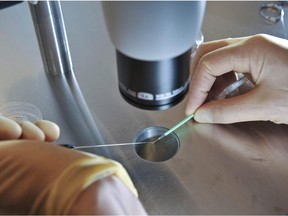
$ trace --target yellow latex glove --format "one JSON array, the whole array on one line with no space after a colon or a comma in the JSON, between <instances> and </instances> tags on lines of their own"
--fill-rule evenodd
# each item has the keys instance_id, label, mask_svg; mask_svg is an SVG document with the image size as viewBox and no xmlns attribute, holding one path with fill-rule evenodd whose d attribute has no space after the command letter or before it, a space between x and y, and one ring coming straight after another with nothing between
<instances>
[{"instance_id":1,"label":"yellow latex glove","mask_svg":"<svg viewBox=\"0 0 288 216\"><path fill-rule=\"evenodd\" d=\"M137 197L137 192L129 176L126 171L120 163L95 155L68 149L49 143L35 140L20 140L8 140L0 142L0 213L5 214L47 214L51 215L58 214L140 214L147 214ZM7 125L3 124L0 127L3 131ZM5 133L11 132L8 128Z\"/></svg>"}]
</instances>

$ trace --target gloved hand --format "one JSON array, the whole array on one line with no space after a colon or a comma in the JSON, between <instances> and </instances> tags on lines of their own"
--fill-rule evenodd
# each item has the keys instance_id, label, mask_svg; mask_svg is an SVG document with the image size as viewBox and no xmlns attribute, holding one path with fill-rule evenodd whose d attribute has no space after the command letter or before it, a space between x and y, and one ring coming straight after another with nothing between
<instances>
[{"instance_id":1,"label":"gloved hand","mask_svg":"<svg viewBox=\"0 0 288 216\"><path fill-rule=\"evenodd\" d=\"M91 154L64 148L48 142L18 139L20 140L9 140L0 142L0 213L5 214L113 214L147 214L137 197L137 192L130 178L122 165L115 161ZM6 128L6 135L13 132ZM3 136L3 125L0 126Z\"/></svg>"},{"instance_id":2,"label":"gloved hand","mask_svg":"<svg viewBox=\"0 0 288 216\"><path fill-rule=\"evenodd\" d=\"M194 113L194 119L199 122L208 123L227 123L262 120L288 124L288 118L286 117L288 112L288 41L284 39L262 34L248 37L227 39L209 42L202 44L197 52L191 69L192 75L186 109L186 115ZM250 74L256 87L245 94L227 99L213 101L205 103L204 102L217 77L232 71Z\"/></svg>"}]
</instances>

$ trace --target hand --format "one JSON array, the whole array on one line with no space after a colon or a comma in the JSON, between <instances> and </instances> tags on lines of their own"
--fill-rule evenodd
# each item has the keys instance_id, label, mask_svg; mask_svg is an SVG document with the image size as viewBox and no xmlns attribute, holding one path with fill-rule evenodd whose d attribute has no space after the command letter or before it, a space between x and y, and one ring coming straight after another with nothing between
<instances>
[{"instance_id":1,"label":"hand","mask_svg":"<svg viewBox=\"0 0 288 216\"><path fill-rule=\"evenodd\" d=\"M186 115L193 113L196 121L206 123L229 123L261 120L288 124L288 42L287 40L267 35L262 34L248 37L220 40L202 44L198 50L191 68L192 74L186 109ZM204 103L205 100L217 77L227 73L233 71L250 74L255 87L254 89L242 95L232 98Z\"/></svg>"},{"instance_id":2,"label":"hand","mask_svg":"<svg viewBox=\"0 0 288 216\"><path fill-rule=\"evenodd\" d=\"M8 140L10 141L0 141L0 214L12 214L17 215L21 214L52 215L62 215L72 214L91 215L106 214L113 215L118 214L127 215L125 214L135 215L146 214L141 202L137 199L137 192L128 174L121 164L103 157L69 149L45 142L29 140Z\"/></svg>"},{"instance_id":3,"label":"hand","mask_svg":"<svg viewBox=\"0 0 288 216\"><path fill-rule=\"evenodd\" d=\"M24 139L43 141L45 140L46 141L51 142L56 140L59 138L60 132L58 125L50 121L45 120L41 120L37 122L33 123L32 123L28 121L21 121L17 122L3 116L0 116L0 140Z\"/></svg>"},{"instance_id":4,"label":"hand","mask_svg":"<svg viewBox=\"0 0 288 216\"><path fill-rule=\"evenodd\" d=\"M137 192L129 176L120 163L98 156L78 151L74 151L52 144L42 141L44 140L52 142L58 138L60 133L59 128L55 123L49 121L43 120L33 123L26 121L17 122L0 115L0 159L0 214L51 214L82 214L86 215L105 214L127 214L138 215L146 213L141 203L137 198Z\"/></svg>"}]
</instances>

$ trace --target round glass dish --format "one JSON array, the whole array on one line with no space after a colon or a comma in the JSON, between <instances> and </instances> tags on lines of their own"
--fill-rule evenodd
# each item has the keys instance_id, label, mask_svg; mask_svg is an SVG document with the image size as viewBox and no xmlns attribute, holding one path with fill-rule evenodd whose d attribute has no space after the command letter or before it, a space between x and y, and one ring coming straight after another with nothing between
<instances>
[{"instance_id":1,"label":"round glass dish","mask_svg":"<svg viewBox=\"0 0 288 216\"><path fill-rule=\"evenodd\" d=\"M39 120L43 120L43 116L40 110L34 105L30 103L23 102L19 102L15 101L16 102L10 102L0 106L0 115L7 117L16 121L29 121L33 123L39 121Z\"/></svg>"},{"instance_id":2,"label":"round glass dish","mask_svg":"<svg viewBox=\"0 0 288 216\"><path fill-rule=\"evenodd\" d=\"M272 2L270 4L270 2L262 5L259 11L260 16L266 21L270 23L276 23L284 16L284 12L283 8L280 4Z\"/></svg>"}]
</instances>

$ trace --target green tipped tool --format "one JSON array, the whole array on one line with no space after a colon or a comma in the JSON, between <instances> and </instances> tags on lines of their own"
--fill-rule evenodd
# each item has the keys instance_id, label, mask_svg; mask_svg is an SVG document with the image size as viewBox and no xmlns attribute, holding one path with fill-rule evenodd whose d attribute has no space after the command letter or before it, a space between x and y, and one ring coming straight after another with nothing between
<instances>
[{"instance_id":1,"label":"green tipped tool","mask_svg":"<svg viewBox=\"0 0 288 216\"><path fill-rule=\"evenodd\" d=\"M194 114L191 114L188 116L183 120L170 129L162 135L156 139L153 143L155 143L162 139L176 130L190 120L194 117Z\"/></svg>"},{"instance_id":2,"label":"green tipped tool","mask_svg":"<svg viewBox=\"0 0 288 216\"><path fill-rule=\"evenodd\" d=\"M84 146L75 146L71 144L60 144L58 145L63 146L68 148L77 149L93 148L100 147L108 147L132 145L147 144L147 142L135 142L133 143L125 143L109 144ZM155 143L162 139L173 132L194 117L194 114L192 114L188 116L183 120L170 129L154 141L149 143L155 144L153 143Z\"/></svg>"}]
</instances>

